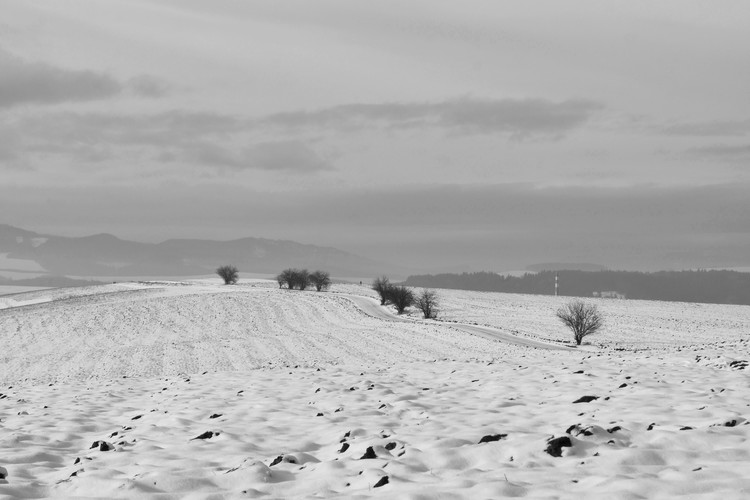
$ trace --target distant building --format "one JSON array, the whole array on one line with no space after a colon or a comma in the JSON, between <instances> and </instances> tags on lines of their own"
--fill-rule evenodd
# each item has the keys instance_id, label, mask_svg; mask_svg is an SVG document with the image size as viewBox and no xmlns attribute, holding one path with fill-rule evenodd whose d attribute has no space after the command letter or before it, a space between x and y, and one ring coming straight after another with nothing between
<instances>
[{"instance_id":1,"label":"distant building","mask_svg":"<svg viewBox=\"0 0 750 500\"><path fill-rule=\"evenodd\" d=\"M606 298L621 299L625 299L627 298L625 294L620 293L616 291L604 291L598 292L596 291L592 293L594 297Z\"/></svg>"}]
</instances>

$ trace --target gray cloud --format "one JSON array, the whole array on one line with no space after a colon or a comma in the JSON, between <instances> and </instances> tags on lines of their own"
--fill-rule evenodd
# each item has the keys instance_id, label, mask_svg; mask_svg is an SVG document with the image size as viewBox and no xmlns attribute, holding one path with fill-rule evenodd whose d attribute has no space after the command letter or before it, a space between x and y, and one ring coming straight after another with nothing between
<instances>
[{"instance_id":1,"label":"gray cloud","mask_svg":"<svg viewBox=\"0 0 750 500\"><path fill-rule=\"evenodd\" d=\"M162 81L154 77L147 75L142 75L137 77L131 78L128 82L128 87L132 92L141 97L154 98L164 97L169 91L169 85Z\"/></svg>"},{"instance_id":2,"label":"gray cloud","mask_svg":"<svg viewBox=\"0 0 750 500\"><path fill-rule=\"evenodd\" d=\"M280 142L268 142L260 143L253 147L237 151L209 143L201 143L189 145L182 154L184 158L193 163L207 166L228 167L241 170L252 169L275 171L313 172L333 168L313 150L303 143L296 141L284 141Z\"/></svg>"},{"instance_id":3,"label":"gray cloud","mask_svg":"<svg viewBox=\"0 0 750 500\"><path fill-rule=\"evenodd\" d=\"M6 51L0 49L0 108L24 104L53 104L72 101L90 101L114 97L127 90L138 97L157 98L162 97L168 93L169 87L166 83L152 76L144 75L132 78L123 83L104 73L85 70L73 70L62 68L41 62L29 62Z\"/></svg>"},{"instance_id":4,"label":"gray cloud","mask_svg":"<svg viewBox=\"0 0 750 500\"><path fill-rule=\"evenodd\" d=\"M746 120L694 122L690 123L675 124L664 127L662 131L667 134L672 135L699 136L742 136L750 133L750 119Z\"/></svg>"},{"instance_id":5,"label":"gray cloud","mask_svg":"<svg viewBox=\"0 0 750 500\"><path fill-rule=\"evenodd\" d=\"M330 170L332 167L314 151L305 144L298 141L263 142L244 152L251 166L264 170L282 170L305 171Z\"/></svg>"},{"instance_id":6,"label":"gray cloud","mask_svg":"<svg viewBox=\"0 0 750 500\"><path fill-rule=\"evenodd\" d=\"M163 163L183 162L212 169L314 172L333 169L332 164L303 142L298 140L276 141L260 141L248 148L247 143L257 142L252 137L253 127L247 120L223 114L174 111L151 115L122 115L95 113L58 112L26 117L12 123L0 121L0 133L5 132L7 137L15 137L12 143L6 141L0 149L0 158L16 158L22 153L29 154L54 155L74 162L100 163L119 158L150 159Z\"/></svg>"},{"instance_id":7,"label":"gray cloud","mask_svg":"<svg viewBox=\"0 0 750 500\"><path fill-rule=\"evenodd\" d=\"M502 133L517 137L556 137L584 123L602 106L589 101L499 100L459 99L439 103L383 104L351 104L310 112L295 112L252 118L209 112L174 111L151 114L78 113L74 112L29 113L9 121L0 119L0 129L17 131L21 139L3 149L2 156L7 159L34 154L55 155L70 162L102 162L119 157L153 159L165 163L183 160L195 165L237 169L320 171L332 168L330 162L305 145L305 137L322 129L339 131L360 127L382 127L390 129L435 128L451 133L468 134ZM141 95L156 97L167 91L160 81L146 76L129 81L126 87ZM280 134L280 127L288 140L275 142L268 139ZM47 72L60 71L45 66ZM12 102L20 102L17 95Z\"/></svg>"},{"instance_id":8,"label":"gray cloud","mask_svg":"<svg viewBox=\"0 0 750 500\"><path fill-rule=\"evenodd\" d=\"M69 70L38 62L28 62L0 49L0 107L10 107L15 105L31 103L44 103L49 104L70 101L85 101L106 98L119 94L122 90L122 85L114 79L108 75L91 71Z\"/></svg>"},{"instance_id":9,"label":"gray cloud","mask_svg":"<svg viewBox=\"0 0 750 500\"><path fill-rule=\"evenodd\" d=\"M544 135L559 135L584 124L596 112L603 108L601 104L586 100L572 100L557 102L540 99L529 99L521 100L507 99L501 100L464 98L432 103L349 104L313 111L281 113L266 117L261 123L292 129L307 128L322 128L345 129L368 127L382 127L398 129L432 127L465 134L480 134L505 133L517 136Z\"/></svg>"},{"instance_id":10,"label":"gray cloud","mask_svg":"<svg viewBox=\"0 0 750 500\"><path fill-rule=\"evenodd\" d=\"M189 143L209 137L225 137L244 129L244 122L236 117L214 113L172 111L157 114L129 115L98 113L87 113L63 112L34 115L18 120L17 127L25 132L31 139L41 142L64 143L78 142L87 143L105 143L123 145L167 145L177 143Z\"/></svg>"},{"instance_id":11,"label":"gray cloud","mask_svg":"<svg viewBox=\"0 0 750 500\"><path fill-rule=\"evenodd\" d=\"M738 145L734 145L718 144L720 145L704 146L705 147L692 148L687 151L689 155L696 156L703 158L711 158L720 159L728 161L741 160L750 159L750 144Z\"/></svg>"}]
</instances>

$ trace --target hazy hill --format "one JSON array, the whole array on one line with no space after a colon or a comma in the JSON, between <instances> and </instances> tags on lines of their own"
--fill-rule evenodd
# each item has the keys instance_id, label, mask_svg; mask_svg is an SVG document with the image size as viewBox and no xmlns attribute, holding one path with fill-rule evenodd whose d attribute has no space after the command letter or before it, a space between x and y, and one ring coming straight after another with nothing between
<instances>
[{"instance_id":1,"label":"hazy hill","mask_svg":"<svg viewBox=\"0 0 750 500\"><path fill-rule=\"evenodd\" d=\"M51 274L90 276L142 276L147 275L172 276L210 274L220 265L230 263L236 265L242 272L276 273L287 267L302 267L327 270L336 276L374 276L386 272L400 273L398 268L333 248L302 244L291 241L249 238L226 241L175 239L156 244L127 241L108 234L101 234L74 238L35 233L7 225L0 225L0 254L7 254L8 258L35 261Z\"/></svg>"}]
</instances>

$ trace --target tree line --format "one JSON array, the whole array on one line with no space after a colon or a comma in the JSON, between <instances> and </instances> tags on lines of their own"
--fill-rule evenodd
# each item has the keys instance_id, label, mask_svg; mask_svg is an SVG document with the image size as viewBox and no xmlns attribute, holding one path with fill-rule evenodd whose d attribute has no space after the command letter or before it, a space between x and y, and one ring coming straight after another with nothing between
<instances>
[{"instance_id":1,"label":"tree line","mask_svg":"<svg viewBox=\"0 0 750 500\"><path fill-rule=\"evenodd\" d=\"M289 289L295 289L304 290L312 286L318 291L327 290L332 283L329 272L317 270L311 273L306 269L300 269L290 268L283 271L275 277L281 289L285 286ZM236 266L230 265L223 265L216 269L216 273L221 277L226 285L232 285L237 283L239 278L239 272Z\"/></svg>"},{"instance_id":2,"label":"tree line","mask_svg":"<svg viewBox=\"0 0 750 500\"><path fill-rule=\"evenodd\" d=\"M291 290L294 289L304 290L312 285L317 291L327 290L331 284L330 273L318 270L310 273L307 269L298 269L290 268L284 270L276 276L276 280L280 288L286 287Z\"/></svg>"},{"instance_id":3,"label":"tree line","mask_svg":"<svg viewBox=\"0 0 750 500\"><path fill-rule=\"evenodd\" d=\"M415 294L409 287L402 285L393 285L386 276L382 276L373 281L372 287L378 294L382 305L392 304L396 309L398 314L403 314L408 307L415 306L422 312L425 319L436 319L438 311L438 297L436 291L429 289L424 289L421 293Z\"/></svg>"},{"instance_id":4,"label":"tree line","mask_svg":"<svg viewBox=\"0 0 750 500\"><path fill-rule=\"evenodd\" d=\"M555 276L558 276L559 294L565 296L588 297L603 291L615 291L625 295L629 299L675 301L750 305L750 273L719 270L699 270L695 271L662 271L649 273L643 272L620 271L543 271L536 273L527 273L521 276L505 276L490 272L409 276L404 283L411 286L532 294L554 294Z\"/></svg>"}]
</instances>

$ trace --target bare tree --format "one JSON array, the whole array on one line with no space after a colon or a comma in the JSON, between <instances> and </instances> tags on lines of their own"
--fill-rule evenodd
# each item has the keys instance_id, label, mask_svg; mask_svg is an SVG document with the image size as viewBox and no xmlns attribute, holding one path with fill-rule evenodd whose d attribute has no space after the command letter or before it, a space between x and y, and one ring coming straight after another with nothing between
<instances>
[{"instance_id":1,"label":"bare tree","mask_svg":"<svg viewBox=\"0 0 750 500\"><path fill-rule=\"evenodd\" d=\"M438 309L438 295L434 290L428 289L424 289L415 299L415 304L422 312L425 319L434 319L437 317Z\"/></svg>"},{"instance_id":2,"label":"bare tree","mask_svg":"<svg viewBox=\"0 0 750 500\"><path fill-rule=\"evenodd\" d=\"M276 279L278 283L281 289L285 284L289 289L292 289L294 284L293 281L293 269L285 269L278 275L277 275Z\"/></svg>"},{"instance_id":3,"label":"bare tree","mask_svg":"<svg viewBox=\"0 0 750 500\"><path fill-rule=\"evenodd\" d=\"M294 271L294 284L296 288L299 288L299 290L305 290L310 284L310 274L307 269L298 269Z\"/></svg>"},{"instance_id":4,"label":"bare tree","mask_svg":"<svg viewBox=\"0 0 750 500\"><path fill-rule=\"evenodd\" d=\"M381 301L381 305L385 305L388 301L388 297L389 291L392 287L392 286L389 280L385 275L374 280L372 284L372 289L378 293Z\"/></svg>"},{"instance_id":5,"label":"bare tree","mask_svg":"<svg viewBox=\"0 0 750 500\"><path fill-rule=\"evenodd\" d=\"M304 291L311 283L311 276L307 269L299 269L289 268L282 271L276 278L277 281L281 289L285 285L291 290L297 288Z\"/></svg>"},{"instance_id":6,"label":"bare tree","mask_svg":"<svg viewBox=\"0 0 750 500\"><path fill-rule=\"evenodd\" d=\"M388 289L387 294L387 301L392 303L396 307L398 314L403 314L406 308L414 304L414 300L415 300L413 292L408 288L404 286L395 286L391 285Z\"/></svg>"},{"instance_id":7,"label":"bare tree","mask_svg":"<svg viewBox=\"0 0 750 500\"><path fill-rule=\"evenodd\" d=\"M575 341L578 346L584 337L597 332L603 325L603 319L595 304L587 304L580 300L574 300L561 307L556 313L556 316L568 327L573 331Z\"/></svg>"},{"instance_id":8,"label":"bare tree","mask_svg":"<svg viewBox=\"0 0 750 500\"><path fill-rule=\"evenodd\" d=\"M232 284L236 284L238 280L239 276L238 270L235 266L231 265L224 265L216 269L216 273L223 279L226 285Z\"/></svg>"},{"instance_id":9,"label":"bare tree","mask_svg":"<svg viewBox=\"0 0 750 500\"><path fill-rule=\"evenodd\" d=\"M326 290L330 287L331 281L330 274L327 272L318 270L314 272L309 275L309 280L314 287L315 287L317 291Z\"/></svg>"}]
</instances>

